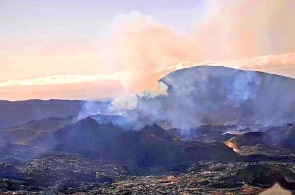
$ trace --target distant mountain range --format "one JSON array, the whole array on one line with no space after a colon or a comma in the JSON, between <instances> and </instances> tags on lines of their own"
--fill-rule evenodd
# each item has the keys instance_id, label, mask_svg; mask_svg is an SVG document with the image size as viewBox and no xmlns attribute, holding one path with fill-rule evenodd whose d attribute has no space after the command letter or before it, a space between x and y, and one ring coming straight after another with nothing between
<instances>
[{"instance_id":1,"label":"distant mountain range","mask_svg":"<svg viewBox=\"0 0 295 195\"><path fill-rule=\"evenodd\" d=\"M74 116L70 116L65 118L51 117L43 119L31 121L27 123L10 127L0 129L0 142L15 143L25 143L30 141L28 140L36 139L36 138L41 136L44 134L50 133L60 129L61 128L66 125L72 123L75 118Z\"/></svg>"},{"instance_id":2,"label":"distant mountain range","mask_svg":"<svg viewBox=\"0 0 295 195\"><path fill-rule=\"evenodd\" d=\"M229 147L233 146L235 150L245 147L254 147L258 144L266 147L295 149L292 143L294 131L294 125L288 122L295 120L295 80L290 78L258 72L245 71L222 67L201 66L174 71L163 78L159 81L166 91L156 94L137 95L136 107L128 110L121 110L115 115L108 111L112 102L84 103L80 101L52 100L47 101L33 100L18 102L12 102L4 101L0 102L0 116L1 126L6 128L0 129L0 141L13 144L18 143L40 147L50 151L77 153L106 162L123 164L131 168L163 166L189 161L194 162L201 160L235 161L240 157ZM268 125L276 126L273 131L263 127ZM277 126L283 123L281 137L277 132L281 129ZM187 132L186 139L181 135L183 131ZM257 128L266 132L254 132ZM163 129L163 124L170 128ZM272 144L271 139L278 139ZM134 125L141 128L133 129ZM231 132L238 133L234 136ZM138 125L139 122L146 125Z\"/></svg>"},{"instance_id":3,"label":"distant mountain range","mask_svg":"<svg viewBox=\"0 0 295 195\"><path fill-rule=\"evenodd\" d=\"M0 128L5 128L20 125L32 121L44 119L53 117L62 118L72 116L78 117L81 111L85 105L85 101L75 100L36 100L14 101L16 102L8 101L0 101ZM108 101L104 102L100 101L91 101L91 105L101 107L105 109L109 103Z\"/></svg>"},{"instance_id":4,"label":"distant mountain range","mask_svg":"<svg viewBox=\"0 0 295 195\"><path fill-rule=\"evenodd\" d=\"M73 115L77 115L81 109L82 103L81 101L53 100L44 101L42 100L29 100L25 101L18 101L14 102L6 101L0 101L0 128L8 127L22 124L30 121L43 119L50 117L67 117Z\"/></svg>"},{"instance_id":5,"label":"distant mountain range","mask_svg":"<svg viewBox=\"0 0 295 195\"><path fill-rule=\"evenodd\" d=\"M126 117L133 116L132 121L143 122L149 120L149 124L155 123L169 128L190 129L203 125L221 125L225 124L244 125L254 124L273 125L284 124L295 121L295 79L285 77L261 72L239 70L230 68L213 66L198 66L174 71L158 81L162 84L166 86L167 90L164 94L160 94L152 96L143 95L137 95L137 105L135 109L127 112ZM87 104L82 101L70 100L50 100L48 101L36 100L14 102L4 101L0 101L0 128L10 127L26 123L30 121L44 119L50 117L58 117L62 118L70 116L79 116L80 119L95 114L99 114L108 115L107 109L111 102L99 102ZM130 122L128 118L127 121L120 121L125 123L126 127L130 126ZM145 126L141 124L140 127Z\"/></svg>"}]
</instances>

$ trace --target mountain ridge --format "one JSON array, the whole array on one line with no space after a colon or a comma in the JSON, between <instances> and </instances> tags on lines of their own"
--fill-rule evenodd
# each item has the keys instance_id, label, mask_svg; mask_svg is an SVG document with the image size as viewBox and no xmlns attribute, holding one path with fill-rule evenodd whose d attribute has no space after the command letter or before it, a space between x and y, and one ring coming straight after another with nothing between
<instances>
[{"instance_id":1,"label":"mountain ridge","mask_svg":"<svg viewBox=\"0 0 295 195\"><path fill-rule=\"evenodd\" d=\"M295 79L295 78L283 75L272 73L265 72L260 70L256 70L242 69L220 65L209 65L203 64L205 65L200 65L188 67L186 67L179 69L173 71L168 73L159 79L160 81L167 76L173 73L175 73L179 71L188 70L186 69L203 68L210 67L215 68L230 69L240 71L251 72L255 72L259 73L264 74L275 76L283 77L289 79Z\"/></svg>"},{"instance_id":2,"label":"mountain ridge","mask_svg":"<svg viewBox=\"0 0 295 195\"><path fill-rule=\"evenodd\" d=\"M155 121L165 121L171 124L172 127L185 129L203 125L211 125L209 124L219 125L231 123L234 124L251 124L260 123L265 124L274 123L274 124L291 122L295 120L295 79L256 71L247 71L218 66L199 66L173 71L158 81L167 86L167 92L154 98L146 97L140 97L137 109L141 109L145 115L151 118ZM150 107L158 110L152 111Z\"/></svg>"}]
</instances>

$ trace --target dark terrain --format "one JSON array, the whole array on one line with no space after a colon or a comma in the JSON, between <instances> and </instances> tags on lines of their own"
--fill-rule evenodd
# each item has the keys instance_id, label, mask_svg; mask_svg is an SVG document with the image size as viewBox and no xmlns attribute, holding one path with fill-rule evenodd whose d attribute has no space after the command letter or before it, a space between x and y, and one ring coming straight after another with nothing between
<instances>
[{"instance_id":1,"label":"dark terrain","mask_svg":"<svg viewBox=\"0 0 295 195\"><path fill-rule=\"evenodd\" d=\"M188 140L184 140L175 135L175 128L173 131L165 130L156 125L144 128L140 131L124 131L117 126L111 124L105 125L99 124L90 117L74 123L66 124L58 130L54 128L38 135L21 144L13 143L14 136L20 136L12 133L8 142L0 142L0 187L2 192L14 191L20 194L37 194L41 193L50 194L71 194L81 192L89 194L139 194L144 193L160 194L164 193L173 194L197 193L202 194L257 194L276 183L289 190L295 190L295 153L292 140L288 141L281 132L282 138L278 144L271 145L262 141L258 135L258 142L248 138L249 133L230 135L227 142L234 143L238 154L220 140L225 140L226 126L204 126L203 130L207 129L207 134ZM288 133L294 129L295 125L288 124L284 126L268 128L262 128L260 134L269 135L274 129ZM0 134L3 139L2 131L7 135L7 129L2 129ZM206 137L214 137L209 141L204 141ZM63 120L55 119L57 121L67 121L68 117ZM38 128L34 130L41 132ZM22 126L27 127L28 123ZM195 130L200 131L201 127ZM228 129L233 127L228 125Z\"/></svg>"},{"instance_id":2,"label":"dark terrain","mask_svg":"<svg viewBox=\"0 0 295 195\"><path fill-rule=\"evenodd\" d=\"M216 67L218 70L206 67L173 72L160 80L168 86L168 94L152 97L138 96L138 104L136 109L112 115L104 112L86 117L78 118L84 105L79 101L61 101L57 100L43 101L36 100L20 102L0 101L0 194L62 194L221 194L258 194L277 183L285 189L295 192L295 126L294 122L295 83L293 79L262 73L256 73ZM273 92L276 88L278 95L286 91L286 96L277 98ZM137 123L141 123L141 128L132 129ZM104 107L108 107L109 103L98 103ZM127 117L139 117L134 121ZM198 74L206 77L195 78ZM187 82L183 80L194 77ZM284 85L282 90L279 85Z\"/></svg>"}]
</instances>

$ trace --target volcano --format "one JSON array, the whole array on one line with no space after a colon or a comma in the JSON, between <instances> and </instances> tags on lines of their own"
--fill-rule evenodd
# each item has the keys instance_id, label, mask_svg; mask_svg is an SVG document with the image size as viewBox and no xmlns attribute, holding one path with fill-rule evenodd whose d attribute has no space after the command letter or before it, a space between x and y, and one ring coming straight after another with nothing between
<instances>
[{"instance_id":1,"label":"volcano","mask_svg":"<svg viewBox=\"0 0 295 195\"><path fill-rule=\"evenodd\" d=\"M238 70L232 68L201 66L174 71L158 81L168 91L150 96L148 91L137 95L134 109L116 110L112 102L97 102L90 106L79 101L66 101L52 100L48 101L0 102L1 110L0 120L3 128L0 129L0 192L15 191L27 193L71 194L83 192L93 194L129 194L135 191L141 193L151 192L177 194L178 190L189 194L202 189L205 195L213 192L219 193L256 194L277 183L289 190L294 190L295 150L294 142L295 98L295 79L258 72Z\"/></svg>"}]
</instances>

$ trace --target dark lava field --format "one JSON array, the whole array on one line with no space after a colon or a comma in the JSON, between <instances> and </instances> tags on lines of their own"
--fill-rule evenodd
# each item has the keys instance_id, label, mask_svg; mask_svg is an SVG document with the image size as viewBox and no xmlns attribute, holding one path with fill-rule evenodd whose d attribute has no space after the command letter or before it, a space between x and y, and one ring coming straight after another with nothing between
<instances>
[{"instance_id":1,"label":"dark lava field","mask_svg":"<svg viewBox=\"0 0 295 195\"><path fill-rule=\"evenodd\" d=\"M295 136L295 125L289 124L277 127L261 127L252 132L241 130L235 134L227 133L238 127L229 125L215 126L202 126L192 131L191 139L181 139L176 129L170 130L165 130L156 125L150 126L138 131L123 131L112 125L100 125L90 117L74 123L68 118L62 120L66 125L57 130L41 131L40 126L56 126L54 124L60 124L61 118L51 118L46 120L30 122L26 124L0 130L2 139L0 146L0 184L1 194L44 194L246 194L257 194L278 183L285 189L295 192L295 145L290 136ZM26 136L25 131L34 131L34 136ZM275 138L270 142L271 137ZM18 132L22 129L22 134Z\"/></svg>"}]
</instances>

